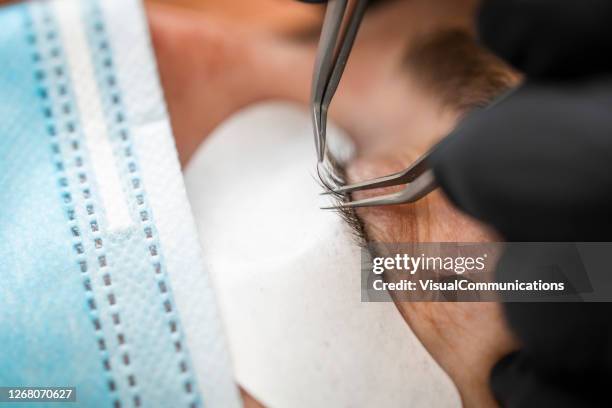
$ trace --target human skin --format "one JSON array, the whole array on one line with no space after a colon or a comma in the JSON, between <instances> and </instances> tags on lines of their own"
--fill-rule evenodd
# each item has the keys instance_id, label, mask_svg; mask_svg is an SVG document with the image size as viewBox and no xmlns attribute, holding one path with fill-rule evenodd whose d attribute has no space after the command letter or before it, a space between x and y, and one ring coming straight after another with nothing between
<instances>
[{"instance_id":1,"label":"human skin","mask_svg":"<svg viewBox=\"0 0 612 408\"><path fill-rule=\"evenodd\" d=\"M475 303L451 302L440 303L428 302L396 302L399 311L434 358L453 380L460 393L465 407L492 407L497 406L489 387L489 374L496 361L518 346L505 323L499 304L490 302ZM416 203L390 207L359 208L358 215L362 221L369 239L376 242L483 242L500 241L496 234L484 225L457 211L441 191L437 190ZM399 151L363 155L348 167L348 177L350 181L356 181L394 172L404 168L424 151L406 146ZM380 190L366 193L357 193L355 199L363 198L384 192Z\"/></svg>"},{"instance_id":2,"label":"human skin","mask_svg":"<svg viewBox=\"0 0 612 408\"><path fill-rule=\"evenodd\" d=\"M181 161L186 164L197 147L214 128L241 108L265 99L285 99L305 105L308 99L315 46L313 42L297 43L212 19L204 14L189 13L167 5L148 4L147 9L158 65ZM356 181L389 173L403 168L453 127L461 113L442 106L440 101L399 68L404 50L425 25L468 27L473 5L471 1L441 0L437 2L422 1L398 2L373 12L366 20L330 115L354 137L359 150L359 156L348 168L349 181ZM457 385L465 407L495 406L488 384L489 369L502 355L517 346L506 327L498 306L491 303L398 303L398 310L431 354ZM370 239L390 242L489 241L497 239L485 226L455 210L439 190L415 204L358 210ZM243 392L246 407L260 406L255 400Z\"/></svg>"},{"instance_id":3,"label":"human skin","mask_svg":"<svg viewBox=\"0 0 612 408\"><path fill-rule=\"evenodd\" d=\"M436 96L421 86L416 79L400 69L402 54L419 33L424 23L441 27L469 27L473 4L469 2L441 2L435 7L419 1L397 3L391 7L373 11L364 25L331 111L331 116L355 138L360 155L348 167L349 182L386 174L402 169L453 128L462 113L444 106ZM240 28L204 23L206 16L190 16L168 9L149 7L149 13L160 70L181 158L185 162L210 131L237 109L260 100L279 98L307 104L315 47L314 42L297 44L279 38L250 34ZM431 354L456 384L466 407L496 406L487 381L491 368L499 358L517 346L505 324L499 305L492 303L398 303L398 310ZM499 239L487 227L457 211L438 190L416 204L358 210L370 240L385 242L485 242Z\"/></svg>"},{"instance_id":4,"label":"human skin","mask_svg":"<svg viewBox=\"0 0 612 408\"><path fill-rule=\"evenodd\" d=\"M213 129L231 114L250 104L267 99L282 99L296 102L306 107L309 99L318 27L313 27L314 36L308 41L291 40L251 30L244 26L213 19L203 13L188 12L168 5L149 3L148 12L155 51L181 161L186 163L197 147ZM406 46L422 31L433 24L441 26L468 27L468 16L471 9L471 1L438 0L444 7L432 8L424 1L394 3L388 7L372 10L362 28L330 113L331 117L351 134L361 150L375 150L405 137L395 130L410 122L415 133L413 141L426 140L415 135L439 126L437 133L441 135L454 116L445 111L435 112L431 97L405 78L400 67Z\"/></svg>"}]
</instances>

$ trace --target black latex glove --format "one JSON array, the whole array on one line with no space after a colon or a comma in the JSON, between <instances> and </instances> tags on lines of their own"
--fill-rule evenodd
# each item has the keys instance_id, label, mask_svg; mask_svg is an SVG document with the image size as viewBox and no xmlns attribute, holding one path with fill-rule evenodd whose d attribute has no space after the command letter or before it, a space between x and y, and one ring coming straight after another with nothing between
<instances>
[{"instance_id":1,"label":"black latex glove","mask_svg":"<svg viewBox=\"0 0 612 408\"><path fill-rule=\"evenodd\" d=\"M442 188L457 206L473 216L495 227L509 241L609 241L612 229L612 78L611 78L561 84L528 82L498 104L473 114L442 142L431 158L436 178Z\"/></svg>"},{"instance_id":2,"label":"black latex glove","mask_svg":"<svg viewBox=\"0 0 612 408\"><path fill-rule=\"evenodd\" d=\"M444 141L431 158L435 174L441 187L458 207L493 226L509 241L610 241L612 223L612 78L560 84L538 84L529 82L495 106L472 115ZM552 303L504 303L504 309L509 325L520 340L522 349L499 362L492 373L491 382L494 393L502 405L508 407L579 407L608 405L608 386L603 383L612 376L612 303ZM514 253L514 258L501 258L496 278L502 282L528 278L509 266L521 262L521 254ZM560 259L551 255L549 259L538 259L544 265L557 265Z\"/></svg>"},{"instance_id":3,"label":"black latex glove","mask_svg":"<svg viewBox=\"0 0 612 408\"><path fill-rule=\"evenodd\" d=\"M513 66L533 78L569 78L577 76L586 76L612 72L612 59L609 52L612 41L612 32L610 25L612 14L612 1L606 0L483 0L477 22L477 27L482 43Z\"/></svg>"},{"instance_id":4,"label":"black latex glove","mask_svg":"<svg viewBox=\"0 0 612 408\"><path fill-rule=\"evenodd\" d=\"M478 22L482 42L501 57L526 74L526 83L497 104L472 115L440 145L430 160L439 184L457 206L473 216L493 226L509 241L610 241L612 225L612 63L607 54L612 37L608 22L612 11L612 2L601 0L572 1L550 0L490 0L483 3ZM606 383L612 374L612 303L505 303L504 308L510 325L522 344L522 349L502 359L493 370L491 382L494 393L504 407L577 407L609 405L609 387ZM498 280L512 280L513 268L507 268L509 258L502 258L498 270ZM558 259L541 259L544 264L554 264Z\"/></svg>"}]
</instances>

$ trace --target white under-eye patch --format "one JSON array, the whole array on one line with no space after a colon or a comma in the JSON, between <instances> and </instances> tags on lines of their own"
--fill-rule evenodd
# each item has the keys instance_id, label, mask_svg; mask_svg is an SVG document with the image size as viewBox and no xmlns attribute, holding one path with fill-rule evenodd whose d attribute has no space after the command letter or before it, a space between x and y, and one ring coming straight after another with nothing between
<instances>
[{"instance_id":1,"label":"white under-eye patch","mask_svg":"<svg viewBox=\"0 0 612 408\"><path fill-rule=\"evenodd\" d=\"M230 342L238 382L265 405L273 407L460 407L460 398L452 382L423 347L392 303L362 303L360 289L360 251L349 228L337 213L319 210L330 198L318 196L322 189L316 177L316 162L310 121L306 112L285 104L268 104L249 109L228 120L201 147L186 170L187 189L195 213L206 261L213 276ZM340 138L339 130L330 125L327 136L332 140Z\"/></svg>"}]
</instances>

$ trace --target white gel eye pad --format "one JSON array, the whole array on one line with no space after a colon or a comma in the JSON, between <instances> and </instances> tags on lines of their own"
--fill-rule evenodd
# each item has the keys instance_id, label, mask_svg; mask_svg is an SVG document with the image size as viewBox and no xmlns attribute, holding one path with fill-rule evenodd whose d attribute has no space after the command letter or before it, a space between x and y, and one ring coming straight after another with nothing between
<instances>
[{"instance_id":1,"label":"white gel eye pad","mask_svg":"<svg viewBox=\"0 0 612 408\"><path fill-rule=\"evenodd\" d=\"M452 382L427 352L402 318L393 303L361 303L360 298L360 249L339 214L318 209L327 199L318 196L322 189L316 178L316 160L310 120L306 112L285 104L264 104L244 111L229 119L202 145L186 170L186 184L197 222L205 258L213 278L230 344L237 380L253 396L269 407L457 407L461 405L459 396ZM327 137L338 140L341 133L330 126Z\"/></svg>"}]
</instances>

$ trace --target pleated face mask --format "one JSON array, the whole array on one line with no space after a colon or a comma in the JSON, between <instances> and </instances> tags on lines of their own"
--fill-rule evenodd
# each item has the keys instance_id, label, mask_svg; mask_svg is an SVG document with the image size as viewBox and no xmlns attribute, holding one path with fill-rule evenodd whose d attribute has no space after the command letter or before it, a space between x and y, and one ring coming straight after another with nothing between
<instances>
[{"instance_id":1,"label":"pleated face mask","mask_svg":"<svg viewBox=\"0 0 612 408\"><path fill-rule=\"evenodd\" d=\"M20 387L69 387L75 390L78 406L97 407L146 406L157 407L238 406L239 401L210 283L202 262L198 241L186 198L141 7L137 0L59 0L22 4L0 9L0 232L0 385Z\"/></svg>"},{"instance_id":2,"label":"pleated face mask","mask_svg":"<svg viewBox=\"0 0 612 408\"><path fill-rule=\"evenodd\" d=\"M320 206L330 204L328 197L319 197L322 188L317 179L316 160L310 120L306 112L284 104L270 104L251 108L230 118L199 149L186 171L186 183L201 237L205 258L217 287L221 310L227 330L238 382L266 406L277 407L460 407L460 398L452 382L427 352L404 321L393 303L361 303L361 252L352 232L338 213L319 210ZM340 157L352 150L338 130L332 127L328 131L330 146Z\"/></svg>"}]
</instances>

